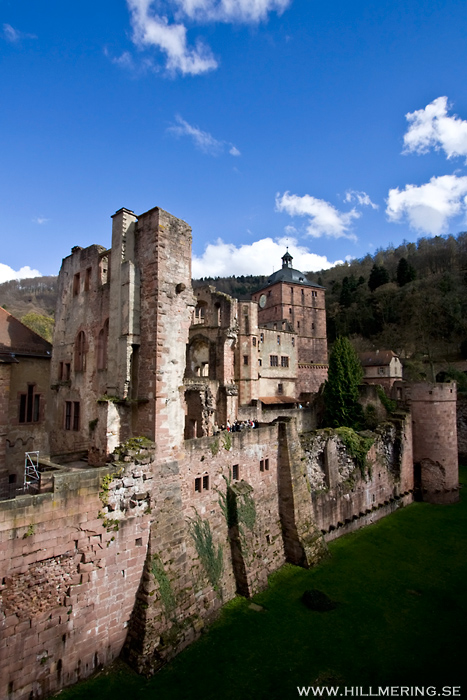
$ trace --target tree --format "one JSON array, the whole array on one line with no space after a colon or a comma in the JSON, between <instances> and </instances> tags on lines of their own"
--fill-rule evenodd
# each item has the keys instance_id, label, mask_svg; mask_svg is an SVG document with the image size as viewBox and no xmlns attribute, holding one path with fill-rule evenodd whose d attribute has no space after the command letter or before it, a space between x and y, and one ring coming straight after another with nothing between
<instances>
[{"instance_id":1,"label":"tree","mask_svg":"<svg viewBox=\"0 0 467 700\"><path fill-rule=\"evenodd\" d=\"M357 429L363 424L363 415L362 408L359 402L359 385L363 377L363 371L358 357L351 343L347 338L339 337L334 344L330 358L328 378L324 388L325 414L326 425L333 428L345 426Z\"/></svg>"},{"instance_id":2,"label":"tree","mask_svg":"<svg viewBox=\"0 0 467 700\"><path fill-rule=\"evenodd\" d=\"M389 274L385 267L381 265L374 264L369 277L368 286L372 292L377 288L382 285L388 283L390 280Z\"/></svg>"},{"instance_id":3,"label":"tree","mask_svg":"<svg viewBox=\"0 0 467 700\"><path fill-rule=\"evenodd\" d=\"M54 323L54 319L50 317L31 312L21 318L21 322L36 333L49 342L52 342Z\"/></svg>"},{"instance_id":4,"label":"tree","mask_svg":"<svg viewBox=\"0 0 467 700\"><path fill-rule=\"evenodd\" d=\"M397 280L398 285L401 287L408 283L412 281L416 278L416 272L412 265L406 260L403 256L399 261L396 274Z\"/></svg>"}]
</instances>

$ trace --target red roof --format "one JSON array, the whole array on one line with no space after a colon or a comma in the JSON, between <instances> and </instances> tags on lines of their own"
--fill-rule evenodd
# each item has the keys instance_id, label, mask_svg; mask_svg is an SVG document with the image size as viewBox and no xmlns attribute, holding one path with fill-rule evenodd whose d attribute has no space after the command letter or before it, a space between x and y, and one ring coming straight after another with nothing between
<instances>
[{"instance_id":1,"label":"red roof","mask_svg":"<svg viewBox=\"0 0 467 700\"><path fill-rule=\"evenodd\" d=\"M359 358L361 363L363 367L370 366L385 366L389 365L392 359L399 357L392 351L385 350L381 351L376 351L360 353Z\"/></svg>"}]
</instances>

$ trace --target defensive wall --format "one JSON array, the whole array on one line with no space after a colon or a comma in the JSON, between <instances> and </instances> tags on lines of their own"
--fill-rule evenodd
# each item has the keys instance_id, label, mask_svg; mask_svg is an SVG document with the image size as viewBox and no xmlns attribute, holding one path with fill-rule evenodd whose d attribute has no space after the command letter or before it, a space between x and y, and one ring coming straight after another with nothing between
<instances>
[{"instance_id":1,"label":"defensive wall","mask_svg":"<svg viewBox=\"0 0 467 700\"><path fill-rule=\"evenodd\" d=\"M399 422L385 424L373 437L363 464L351 457L342 437L333 430L299 434L294 419L280 419L263 427L185 441L178 460L159 460L154 442L134 438L114 454L115 461L106 467L77 470L63 469L49 472L43 486L51 491L0 502L1 620L2 679L0 697L15 700L43 697L92 674L98 668L112 661L122 652L139 672L151 673L198 636L224 603L239 593L249 597L267 585L267 575L287 561L306 567L315 564L326 552L325 540L365 524L412 500L410 419L401 417Z\"/></svg>"}]
</instances>

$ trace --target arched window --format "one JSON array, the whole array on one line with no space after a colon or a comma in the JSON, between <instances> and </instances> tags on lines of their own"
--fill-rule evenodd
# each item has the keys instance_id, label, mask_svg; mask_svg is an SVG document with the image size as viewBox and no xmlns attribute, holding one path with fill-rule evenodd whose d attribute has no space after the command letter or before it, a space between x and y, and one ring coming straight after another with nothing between
<instances>
[{"instance_id":1,"label":"arched window","mask_svg":"<svg viewBox=\"0 0 467 700\"><path fill-rule=\"evenodd\" d=\"M86 337L84 332L80 331L76 339L75 344L75 371L84 371L86 367Z\"/></svg>"},{"instance_id":2,"label":"arched window","mask_svg":"<svg viewBox=\"0 0 467 700\"><path fill-rule=\"evenodd\" d=\"M108 337L109 327L109 320L107 319L104 324L98 335L97 352L97 369L100 370L107 368Z\"/></svg>"}]
</instances>

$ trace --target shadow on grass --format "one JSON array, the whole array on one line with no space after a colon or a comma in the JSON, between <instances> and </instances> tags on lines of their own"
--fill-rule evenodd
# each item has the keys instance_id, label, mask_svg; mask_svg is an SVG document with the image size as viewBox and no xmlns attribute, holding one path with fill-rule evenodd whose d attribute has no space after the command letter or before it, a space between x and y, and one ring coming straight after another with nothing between
<instances>
[{"instance_id":1,"label":"shadow on grass","mask_svg":"<svg viewBox=\"0 0 467 700\"><path fill-rule=\"evenodd\" d=\"M330 685L363 686L368 693L368 686L459 686L467 681L463 653L467 613L465 585L467 578L467 492L459 504L444 506L416 503L365 529L332 542L330 546L332 557L316 568L307 571L287 564L270 578L269 589L253 598L264 610L249 609L250 601L238 598L226 605L219 619L202 638L151 679L141 678L120 663L90 680L60 693L61 700L175 700L286 699L298 697L297 686ZM308 610L300 599L306 589L320 589L339 605L326 613ZM463 482L467 482L467 469L463 469Z\"/></svg>"}]
</instances>

